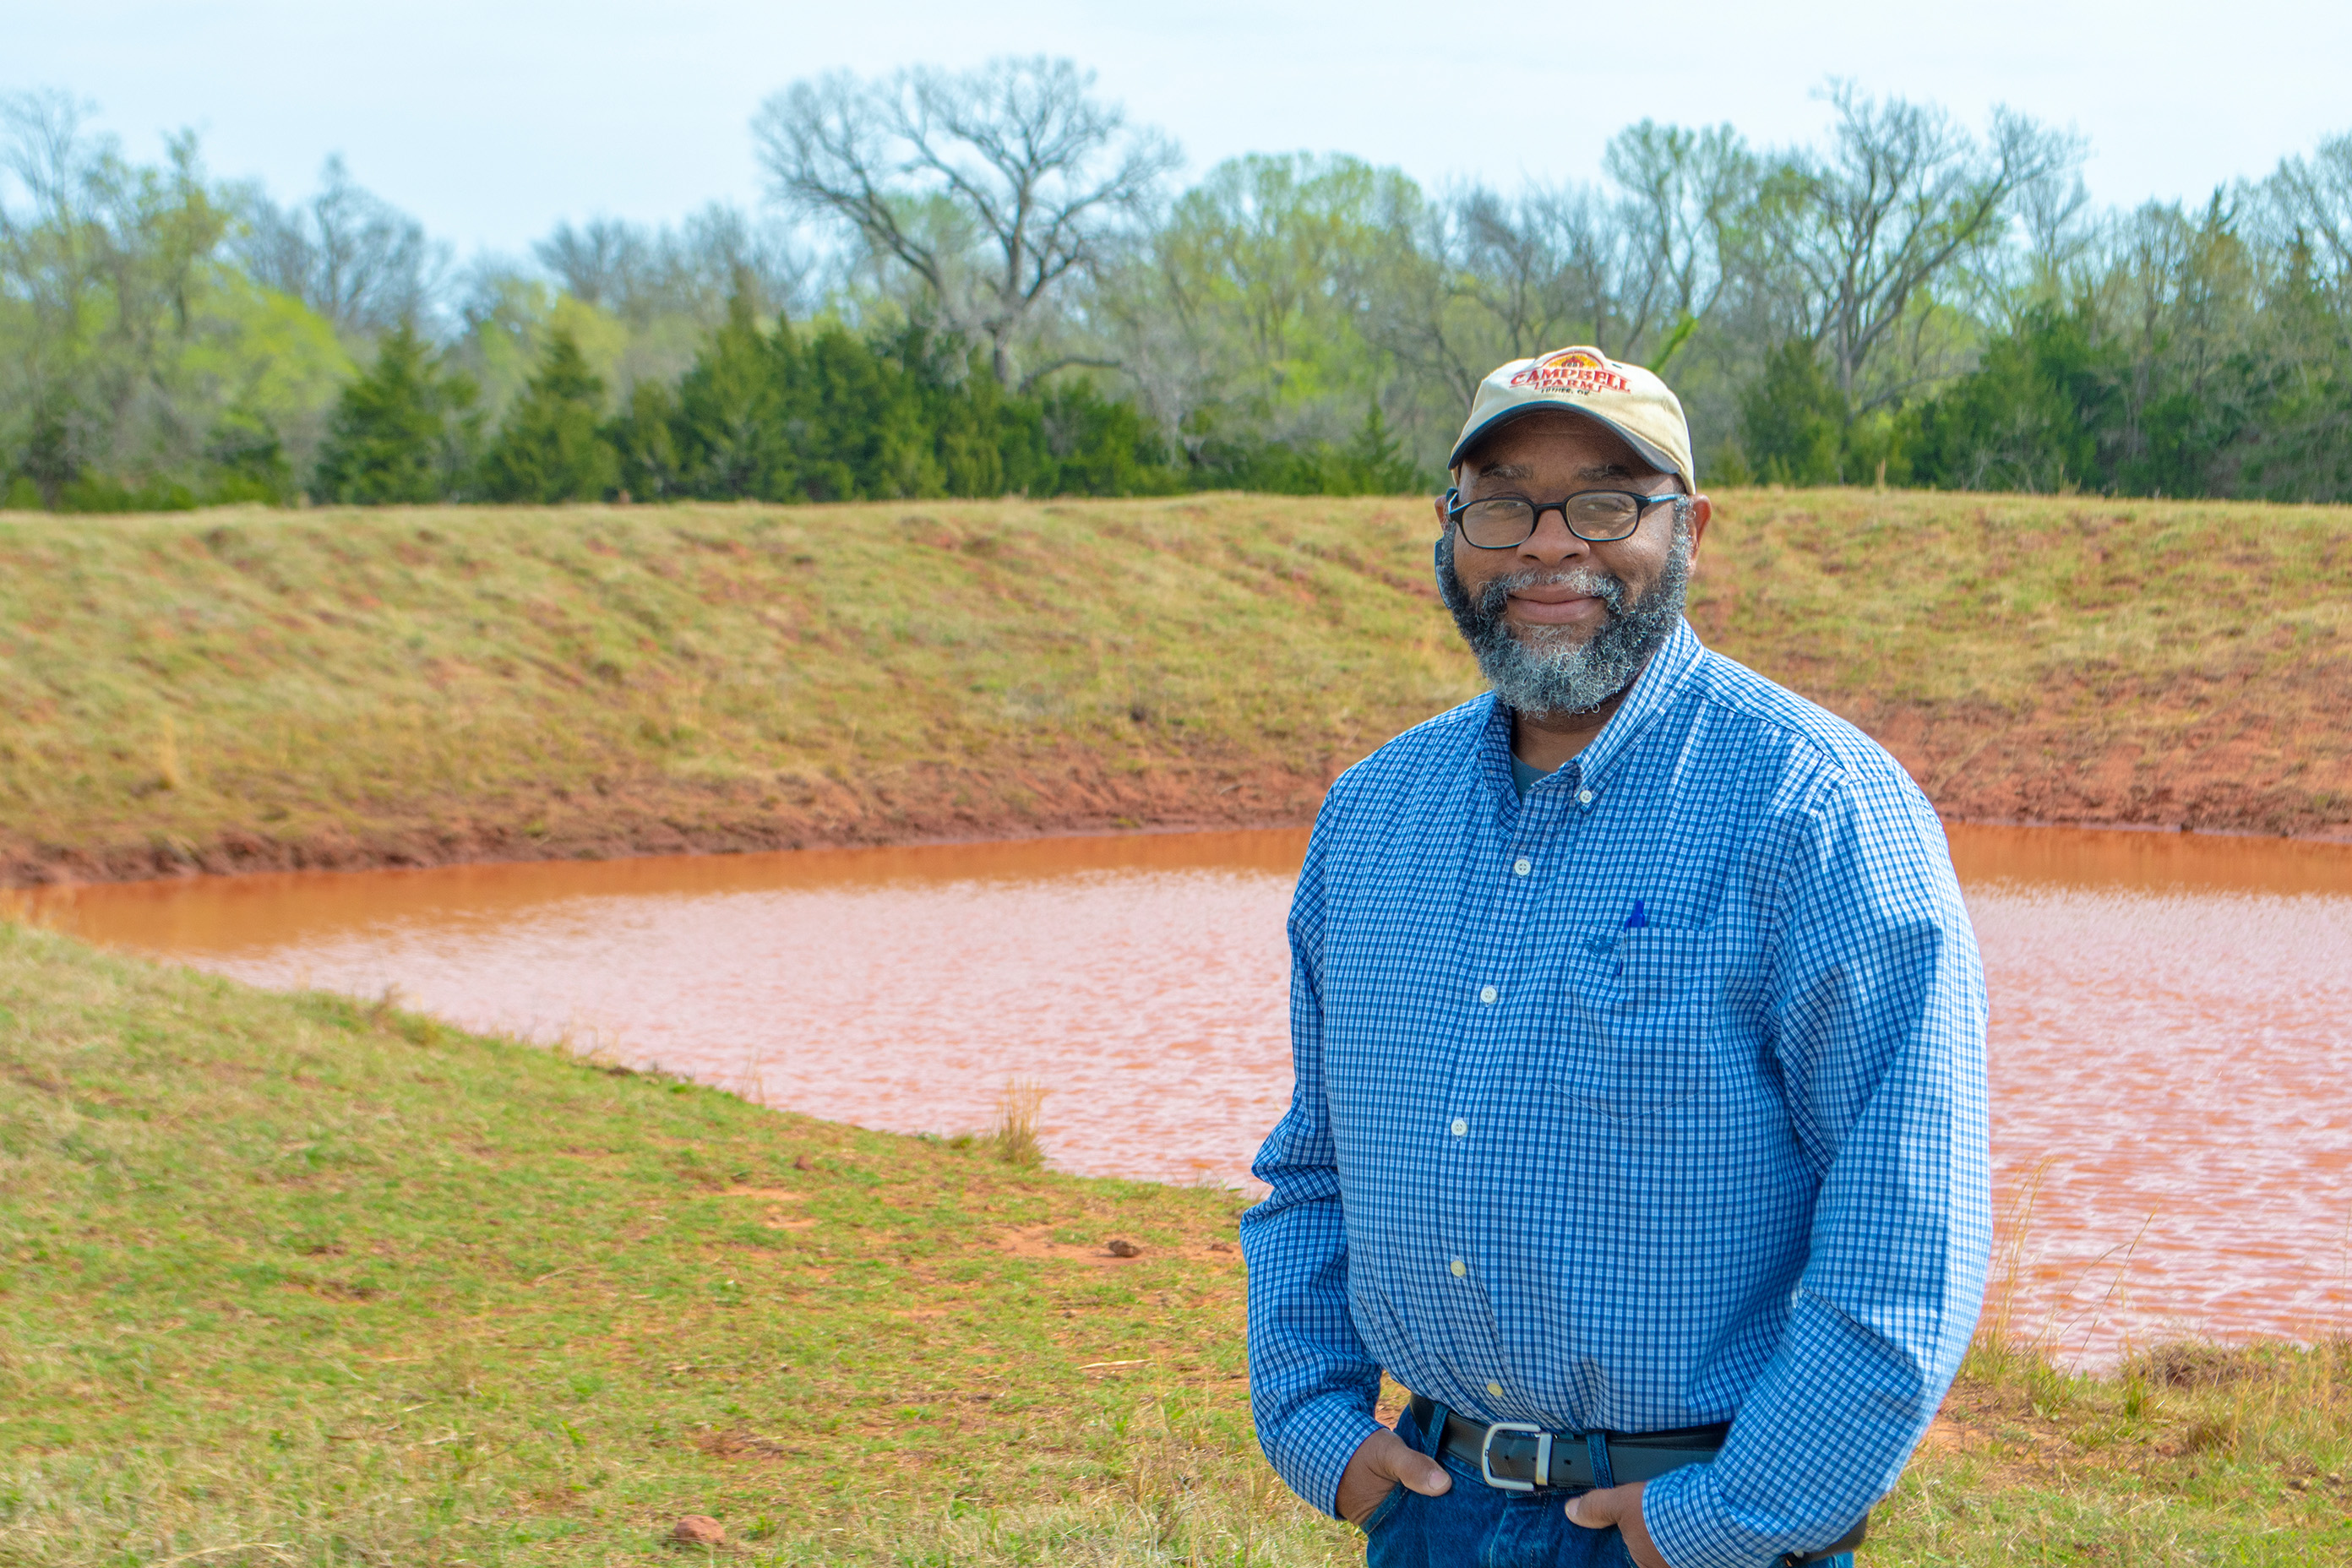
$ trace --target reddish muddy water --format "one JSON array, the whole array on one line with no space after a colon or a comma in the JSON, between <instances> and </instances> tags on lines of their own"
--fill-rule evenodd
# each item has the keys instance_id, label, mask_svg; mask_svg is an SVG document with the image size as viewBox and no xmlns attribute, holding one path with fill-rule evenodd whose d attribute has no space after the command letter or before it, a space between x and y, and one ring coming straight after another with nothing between
<instances>
[{"instance_id":1,"label":"reddish muddy water","mask_svg":"<svg viewBox=\"0 0 2352 1568\"><path fill-rule=\"evenodd\" d=\"M716 1082L768 1103L883 1129L947 1132L985 1127L1009 1079L1046 1087L1044 1139L1055 1164L1084 1173L1248 1184L1248 1158L1287 1100L1284 913L1305 835L1273 831L184 880L43 892L37 910L65 930L267 984L383 994L468 1026L552 1040ZM2338 1078L2352 1052L2352 847L2261 839L1957 826L1953 849L1985 951L1991 997L1995 1157L2007 1224L1990 1310L2094 1361L2169 1331L2307 1335L2352 1325L2352 1100Z\"/></svg>"}]
</instances>

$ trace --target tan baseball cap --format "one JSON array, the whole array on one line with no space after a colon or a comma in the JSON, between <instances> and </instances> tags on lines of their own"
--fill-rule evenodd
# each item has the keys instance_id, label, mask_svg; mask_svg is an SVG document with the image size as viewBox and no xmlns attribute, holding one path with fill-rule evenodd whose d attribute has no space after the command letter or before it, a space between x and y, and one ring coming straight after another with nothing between
<instances>
[{"instance_id":1,"label":"tan baseball cap","mask_svg":"<svg viewBox=\"0 0 2352 1568\"><path fill-rule=\"evenodd\" d=\"M1468 417L1448 460L1449 468L1458 468L1475 444L1515 418L1548 408L1564 409L1589 416L1616 433L1660 471L1679 475L1688 494L1697 494L1687 421L1678 399L1658 375L1644 368L1611 360L1594 347L1573 346L1503 364L1478 385Z\"/></svg>"}]
</instances>

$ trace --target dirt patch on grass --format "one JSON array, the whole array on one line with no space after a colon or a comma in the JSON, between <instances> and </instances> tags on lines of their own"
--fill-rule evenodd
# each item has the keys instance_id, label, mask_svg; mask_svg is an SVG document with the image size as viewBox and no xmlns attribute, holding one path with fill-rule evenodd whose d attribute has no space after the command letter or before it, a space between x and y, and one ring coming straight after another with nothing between
<instances>
[{"instance_id":1,"label":"dirt patch on grass","mask_svg":"<svg viewBox=\"0 0 2352 1568\"><path fill-rule=\"evenodd\" d=\"M1114 1269L1136 1265L1146 1250L1130 1242L1126 1248L1115 1248L1110 1242L1125 1240L1116 1237L1100 1243L1085 1243L1058 1240L1055 1233L1066 1230L1066 1226L1049 1223L1004 1232L996 1238L997 1250L1011 1256L1035 1258L1049 1258ZM1181 1255L1183 1248L1169 1249Z\"/></svg>"},{"instance_id":2,"label":"dirt patch on grass","mask_svg":"<svg viewBox=\"0 0 2352 1568\"><path fill-rule=\"evenodd\" d=\"M1024 1226L1000 1232L993 1240L997 1250L1010 1256L1059 1260L1114 1269L1131 1267L1148 1260L1165 1261L1175 1259L1212 1266L1239 1266L1240 1255L1237 1244L1224 1238L1192 1237L1172 1243L1150 1240L1119 1231L1115 1222L1106 1222L1097 1215L1080 1220ZM1087 1236L1087 1239L1071 1239L1074 1232Z\"/></svg>"}]
</instances>

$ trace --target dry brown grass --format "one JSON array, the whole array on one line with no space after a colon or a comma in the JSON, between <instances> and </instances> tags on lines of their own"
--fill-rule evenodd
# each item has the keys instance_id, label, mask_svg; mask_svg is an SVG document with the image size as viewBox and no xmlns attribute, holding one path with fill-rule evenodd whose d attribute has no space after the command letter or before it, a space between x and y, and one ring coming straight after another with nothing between
<instances>
[{"instance_id":1,"label":"dry brown grass","mask_svg":"<svg viewBox=\"0 0 2352 1568\"><path fill-rule=\"evenodd\" d=\"M997 1118L989 1138L998 1158L1009 1164L1021 1167L1042 1166L1045 1157L1041 1138L1044 1102L1048 1091L1037 1082L1016 1078L1009 1081L1000 1095Z\"/></svg>"},{"instance_id":2,"label":"dry brown grass","mask_svg":"<svg viewBox=\"0 0 2352 1568\"><path fill-rule=\"evenodd\" d=\"M236 511L116 519L0 515L0 879L860 842L1130 825L1303 822L1337 768L1478 687L1431 586L1425 502L1208 496L1160 500L812 508L721 507ZM1947 808L1961 816L2152 822L2304 833L2352 827L2352 736L2334 715L2352 680L2350 510L1837 491L1727 493L1695 587L1693 619L1711 643L1845 714L1889 743Z\"/></svg>"}]
</instances>

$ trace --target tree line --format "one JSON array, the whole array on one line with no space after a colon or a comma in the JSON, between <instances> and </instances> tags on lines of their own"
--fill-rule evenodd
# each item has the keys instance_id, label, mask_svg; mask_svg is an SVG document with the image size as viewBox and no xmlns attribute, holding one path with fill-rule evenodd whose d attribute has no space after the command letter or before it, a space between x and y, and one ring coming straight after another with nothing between
<instances>
[{"instance_id":1,"label":"tree line","mask_svg":"<svg viewBox=\"0 0 2352 1568\"><path fill-rule=\"evenodd\" d=\"M1580 342L1662 370L1685 397L1707 480L2352 500L2352 134L2194 204L2094 210L2076 140L2003 110L1973 132L1937 108L1832 84L1832 128L1817 145L1759 149L1730 128L1636 124L1610 143L1599 180L1505 193L1475 184L1436 192L1346 155L1247 155L1180 185L1177 150L1105 100L1069 61L1018 58L964 72L837 73L793 84L767 102L751 129L770 188L760 214L716 205L671 228L603 220L559 226L523 258L463 262L330 160L316 194L291 205L205 172L192 135L139 164L58 94L0 99L0 501L92 511L253 500L841 500L941 495L1165 493L1204 487L1356 494L1432 486L1473 386L1500 362Z\"/></svg>"}]
</instances>

